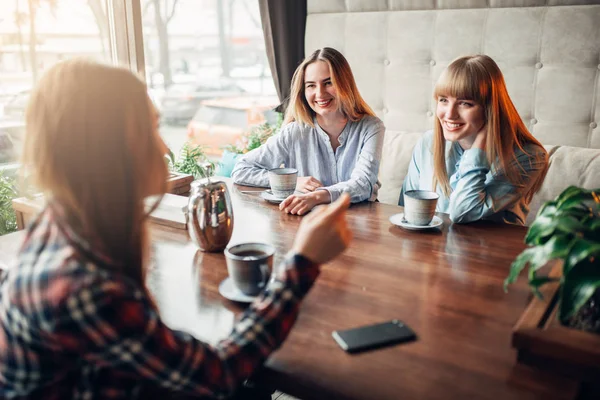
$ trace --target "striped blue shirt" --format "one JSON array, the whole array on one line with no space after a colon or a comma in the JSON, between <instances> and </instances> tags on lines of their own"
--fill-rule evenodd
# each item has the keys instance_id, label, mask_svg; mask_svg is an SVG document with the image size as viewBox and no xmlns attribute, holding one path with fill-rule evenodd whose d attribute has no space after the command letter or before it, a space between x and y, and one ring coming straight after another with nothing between
<instances>
[{"instance_id":1,"label":"striped blue shirt","mask_svg":"<svg viewBox=\"0 0 600 400\"><path fill-rule=\"evenodd\" d=\"M377 181L385 129L382 121L378 117L366 116L356 122L348 121L339 137L340 146L334 152L328 135L314 119L315 127L292 122L284 126L279 134L272 137L262 146L242 156L237 162L232 174L235 183L269 188L268 170L283 165L298 169L298 177L311 176L322 182L324 187L318 189L327 190L331 196L331 201L335 201L343 192L350 193L352 203L367 200L374 201L381 184Z\"/></svg>"},{"instance_id":2,"label":"striped blue shirt","mask_svg":"<svg viewBox=\"0 0 600 400\"><path fill-rule=\"evenodd\" d=\"M523 151L516 149L516 161L522 174L523 187L516 187L502 174L492 170L484 150L474 148L464 151L459 143L446 141L446 166L452 192L449 198L444 195L439 184L436 191L440 196L437 204L436 211L448 214L453 222L465 223L483 219L488 219L510 223L524 225L529 209L529 203L522 194L536 181L537 176L545 170L547 161L545 149L534 144L526 144ZM427 131L415 147L399 200L399 205L403 206L403 193L409 190L433 190L433 156L432 151L433 131Z\"/></svg>"}]
</instances>

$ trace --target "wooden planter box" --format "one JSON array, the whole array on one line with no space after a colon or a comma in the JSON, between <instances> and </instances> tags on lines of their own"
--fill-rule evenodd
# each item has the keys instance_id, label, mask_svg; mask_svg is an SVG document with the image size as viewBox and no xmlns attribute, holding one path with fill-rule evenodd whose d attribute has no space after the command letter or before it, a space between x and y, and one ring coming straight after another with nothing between
<instances>
[{"instance_id":1,"label":"wooden planter box","mask_svg":"<svg viewBox=\"0 0 600 400\"><path fill-rule=\"evenodd\" d=\"M170 173L169 177L167 181L169 185L168 193L185 196L188 196L191 189L191 184L195 178L190 174Z\"/></svg>"},{"instance_id":2,"label":"wooden planter box","mask_svg":"<svg viewBox=\"0 0 600 400\"><path fill-rule=\"evenodd\" d=\"M550 283L541 288L543 300L534 297L528 306L513 330L512 341L513 347L517 349L519 362L545 369L589 382L597 381L600 374L600 335L566 327L560 324L557 318L558 306L558 283ZM559 277L562 273L562 263L556 263L549 274L554 277Z\"/></svg>"}]
</instances>

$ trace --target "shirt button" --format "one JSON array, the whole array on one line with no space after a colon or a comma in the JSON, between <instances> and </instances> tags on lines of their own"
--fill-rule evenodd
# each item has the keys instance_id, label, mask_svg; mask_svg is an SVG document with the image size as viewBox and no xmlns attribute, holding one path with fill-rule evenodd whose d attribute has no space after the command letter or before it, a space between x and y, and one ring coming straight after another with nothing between
<instances>
[{"instance_id":1,"label":"shirt button","mask_svg":"<svg viewBox=\"0 0 600 400\"><path fill-rule=\"evenodd\" d=\"M591 124L590 122L590 128L593 129L597 128L597 124L596 122L592 122Z\"/></svg>"},{"instance_id":2,"label":"shirt button","mask_svg":"<svg viewBox=\"0 0 600 400\"><path fill-rule=\"evenodd\" d=\"M430 60L429 64L430 66L434 66L436 65L436 61L434 60Z\"/></svg>"},{"instance_id":3,"label":"shirt button","mask_svg":"<svg viewBox=\"0 0 600 400\"><path fill-rule=\"evenodd\" d=\"M427 111L427 113L426 113L428 117L432 117L433 116L433 112L431 111Z\"/></svg>"},{"instance_id":4,"label":"shirt button","mask_svg":"<svg viewBox=\"0 0 600 400\"><path fill-rule=\"evenodd\" d=\"M383 110L382 110L384 114L387 114L388 113L388 109L387 108L383 108Z\"/></svg>"},{"instance_id":5,"label":"shirt button","mask_svg":"<svg viewBox=\"0 0 600 400\"><path fill-rule=\"evenodd\" d=\"M532 125L537 124L538 120L537 122L537 119L533 118L530 120L530 122Z\"/></svg>"},{"instance_id":6,"label":"shirt button","mask_svg":"<svg viewBox=\"0 0 600 400\"><path fill-rule=\"evenodd\" d=\"M390 60L386 59L383 61L384 65L388 66L389 64L390 66Z\"/></svg>"},{"instance_id":7,"label":"shirt button","mask_svg":"<svg viewBox=\"0 0 600 400\"><path fill-rule=\"evenodd\" d=\"M543 66L544 65L540 62L538 62L535 64L535 68L537 69L541 69Z\"/></svg>"}]
</instances>

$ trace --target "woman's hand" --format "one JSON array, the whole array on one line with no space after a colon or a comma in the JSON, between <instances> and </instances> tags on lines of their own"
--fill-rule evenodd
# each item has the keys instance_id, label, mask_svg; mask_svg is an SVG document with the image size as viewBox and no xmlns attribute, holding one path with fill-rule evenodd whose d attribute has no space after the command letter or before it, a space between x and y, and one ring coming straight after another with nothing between
<instances>
[{"instance_id":1,"label":"woman's hand","mask_svg":"<svg viewBox=\"0 0 600 400\"><path fill-rule=\"evenodd\" d=\"M309 193L297 195L292 195L285 199L279 206L280 210L284 211L291 214L303 215L319 204L329 203L331 200L331 196L327 190L320 190Z\"/></svg>"},{"instance_id":2,"label":"woman's hand","mask_svg":"<svg viewBox=\"0 0 600 400\"><path fill-rule=\"evenodd\" d=\"M350 203L350 196L347 194L343 194L336 202L326 206L320 207L303 219L297 232L292 250L294 253L302 255L307 258L316 263L322 264L331 260L343 252L348 245L352 238L352 233L348 228L345 216L345 212Z\"/></svg>"},{"instance_id":3,"label":"woman's hand","mask_svg":"<svg viewBox=\"0 0 600 400\"><path fill-rule=\"evenodd\" d=\"M320 187L323 187L323 184L317 179L311 176L306 177L298 177L297 180L296 190L304 193L316 191L315 190Z\"/></svg>"}]
</instances>

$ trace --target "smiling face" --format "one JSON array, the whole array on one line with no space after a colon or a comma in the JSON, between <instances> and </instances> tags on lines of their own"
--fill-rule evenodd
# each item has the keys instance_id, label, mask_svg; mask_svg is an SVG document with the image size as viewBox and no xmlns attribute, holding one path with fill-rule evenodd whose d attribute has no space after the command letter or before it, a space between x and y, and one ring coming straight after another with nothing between
<instances>
[{"instance_id":1,"label":"smiling face","mask_svg":"<svg viewBox=\"0 0 600 400\"><path fill-rule=\"evenodd\" d=\"M339 113L337 94L336 89L332 82L330 68L326 62L319 60L308 65L305 70L304 77L304 94L307 102L311 109L319 116L324 117L328 117Z\"/></svg>"},{"instance_id":2,"label":"smiling face","mask_svg":"<svg viewBox=\"0 0 600 400\"><path fill-rule=\"evenodd\" d=\"M436 114L442 128L443 134L445 139L453 142L458 141L463 149L470 149L476 135L485 125L485 118L483 106L472 100L458 98L451 96L438 95Z\"/></svg>"}]
</instances>

